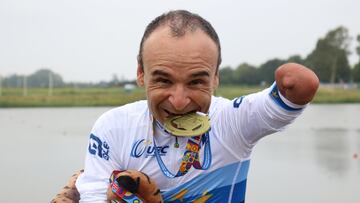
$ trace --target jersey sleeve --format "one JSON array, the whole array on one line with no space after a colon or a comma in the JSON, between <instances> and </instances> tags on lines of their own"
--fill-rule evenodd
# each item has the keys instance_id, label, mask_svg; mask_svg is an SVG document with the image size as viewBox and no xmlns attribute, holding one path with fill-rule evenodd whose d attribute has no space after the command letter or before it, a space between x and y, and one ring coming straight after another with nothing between
<instances>
[{"instance_id":1,"label":"jersey sleeve","mask_svg":"<svg viewBox=\"0 0 360 203\"><path fill-rule=\"evenodd\" d=\"M77 180L76 186L80 194L80 202L86 203L90 202L95 203L108 203L106 193L109 183L109 178L113 170L120 168L118 159L114 150L116 149L113 145L115 142L114 137L110 127L109 126L111 119L107 118L110 116L102 115L96 122L90 134L86 155L84 173L81 174Z\"/></svg>"},{"instance_id":2,"label":"jersey sleeve","mask_svg":"<svg viewBox=\"0 0 360 203\"><path fill-rule=\"evenodd\" d=\"M232 136L234 144L238 144L239 140L250 148L260 139L265 136L281 130L287 125L293 122L302 112L306 105L297 105L292 103L280 94L275 83L272 86L260 92L237 98L226 104L220 113L221 115L219 121L222 126L226 126L226 131L224 134Z\"/></svg>"}]
</instances>

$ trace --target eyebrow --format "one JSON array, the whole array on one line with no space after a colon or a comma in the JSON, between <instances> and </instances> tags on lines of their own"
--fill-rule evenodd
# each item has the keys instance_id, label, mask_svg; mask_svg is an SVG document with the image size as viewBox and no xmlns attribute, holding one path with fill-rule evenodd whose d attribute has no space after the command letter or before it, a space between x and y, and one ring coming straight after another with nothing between
<instances>
[{"instance_id":1,"label":"eyebrow","mask_svg":"<svg viewBox=\"0 0 360 203\"><path fill-rule=\"evenodd\" d=\"M206 71L201 71L194 73L189 76L194 78L197 77L201 77L205 76L206 77L210 77L210 74ZM170 74L164 71L160 70L156 70L150 74L153 76L159 76L170 77Z\"/></svg>"},{"instance_id":2,"label":"eyebrow","mask_svg":"<svg viewBox=\"0 0 360 203\"><path fill-rule=\"evenodd\" d=\"M191 74L191 77L204 77L202 76L210 77L210 74L206 71L202 71L195 73Z\"/></svg>"},{"instance_id":3,"label":"eyebrow","mask_svg":"<svg viewBox=\"0 0 360 203\"><path fill-rule=\"evenodd\" d=\"M167 72L160 70L156 70L150 74L153 76L158 76L156 75L168 77L170 76Z\"/></svg>"}]
</instances>

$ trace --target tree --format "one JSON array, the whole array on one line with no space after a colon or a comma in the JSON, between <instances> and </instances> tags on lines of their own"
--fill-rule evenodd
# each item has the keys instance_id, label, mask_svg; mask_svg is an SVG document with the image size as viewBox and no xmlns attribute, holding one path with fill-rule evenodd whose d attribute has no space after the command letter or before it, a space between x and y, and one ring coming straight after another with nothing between
<instances>
[{"instance_id":1,"label":"tree","mask_svg":"<svg viewBox=\"0 0 360 203\"><path fill-rule=\"evenodd\" d=\"M357 45L356 51L359 57L359 64L360 62L360 33L357 37L358 47Z\"/></svg>"},{"instance_id":2,"label":"tree","mask_svg":"<svg viewBox=\"0 0 360 203\"><path fill-rule=\"evenodd\" d=\"M360 82L360 33L357 37L358 46L356 47L356 51L359 57L359 61L355 66L352 72L354 82Z\"/></svg>"},{"instance_id":3,"label":"tree","mask_svg":"<svg viewBox=\"0 0 360 203\"><path fill-rule=\"evenodd\" d=\"M277 68L285 63L286 63L286 61L279 59L272 59L262 64L259 68L259 74L260 79L268 84L270 84L274 82L275 78L274 73L275 75L275 71Z\"/></svg>"},{"instance_id":4,"label":"tree","mask_svg":"<svg viewBox=\"0 0 360 203\"><path fill-rule=\"evenodd\" d=\"M285 61L289 62L301 64L303 65L305 62L305 60L299 55L293 55L291 56Z\"/></svg>"},{"instance_id":5,"label":"tree","mask_svg":"<svg viewBox=\"0 0 360 203\"><path fill-rule=\"evenodd\" d=\"M31 87L48 87L51 81L53 86L53 87L57 87L65 85L64 84L64 83L61 76L60 75L55 73L50 70L46 69L41 69L28 76L28 86Z\"/></svg>"},{"instance_id":6,"label":"tree","mask_svg":"<svg viewBox=\"0 0 360 203\"><path fill-rule=\"evenodd\" d=\"M112 78L109 82L109 86L113 86L111 87L115 86L119 86L120 82L120 80L118 78L117 74L114 73L112 76Z\"/></svg>"},{"instance_id":7,"label":"tree","mask_svg":"<svg viewBox=\"0 0 360 203\"><path fill-rule=\"evenodd\" d=\"M6 87L21 87L22 85L22 78L24 77L16 74L14 74L4 78L3 81L3 86Z\"/></svg>"},{"instance_id":8,"label":"tree","mask_svg":"<svg viewBox=\"0 0 360 203\"><path fill-rule=\"evenodd\" d=\"M356 64L352 72L354 82L360 83L360 63Z\"/></svg>"},{"instance_id":9,"label":"tree","mask_svg":"<svg viewBox=\"0 0 360 203\"><path fill-rule=\"evenodd\" d=\"M314 50L306 59L306 65L312 69L318 76L321 82L328 82L332 83L339 82L349 82L351 75L351 69L347 57L349 53L349 44L351 40L348 31L345 27L339 27L335 29L328 32L324 38L319 39Z\"/></svg>"},{"instance_id":10,"label":"tree","mask_svg":"<svg viewBox=\"0 0 360 203\"><path fill-rule=\"evenodd\" d=\"M234 70L229 66L225 67L224 67L219 70L220 82L221 85L225 85L234 84L235 81L234 76Z\"/></svg>"},{"instance_id":11,"label":"tree","mask_svg":"<svg viewBox=\"0 0 360 203\"><path fill-rule=\"evenodd\" d=\"M258 74L259 70L255 67L246 63L242 63L244 64L240 64L236 69L234 73L235 81L236 84L259 85L261 81L260 75Z\"/></svg>"}]
</instances>

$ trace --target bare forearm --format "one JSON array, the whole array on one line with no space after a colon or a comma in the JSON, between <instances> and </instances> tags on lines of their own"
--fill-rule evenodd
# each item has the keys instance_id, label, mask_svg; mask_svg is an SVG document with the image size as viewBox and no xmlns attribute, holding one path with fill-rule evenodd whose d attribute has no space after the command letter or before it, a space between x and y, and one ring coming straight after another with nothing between
<instances>
[{"instance_id":1,"label":"bare forearm","mask_svg":"<svg viewBox=\"0 0 360 203\"><path fill-rule=\"evenodd\" d=\"M293 63L288 63L279 67L275 72L275 79L279 90L283 96L293 103L301 105L309 103L314 97L319 85L319 80L315 73L311 70L299 64Z\"/></svg>"}]
</instances>

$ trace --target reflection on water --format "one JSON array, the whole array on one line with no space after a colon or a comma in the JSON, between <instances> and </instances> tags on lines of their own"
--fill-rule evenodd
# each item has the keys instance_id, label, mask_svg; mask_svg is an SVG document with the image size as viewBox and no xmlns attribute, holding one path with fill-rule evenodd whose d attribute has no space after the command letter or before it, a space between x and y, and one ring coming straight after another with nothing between
<instances>
[{"instance_id":1,"label":"reflection on water","mask_svg":"<svg viewBox=\"0 0 360 203\"><path fill-rule=\"evenodd\" d=\"M359 161L357 161L358 167L358 172L360 175L360 129L358 129L357 132L356 140L355 144L356 142L356 149L357 149L353 154L353 158Z\"/></svg>"},{"instance_id":2,"label":"reflection on water","mask_svg":"<svg viewBox=\"0 0 360 203\"><path fill-rule=\"evenodd\" d=\"M360 155L360 125L357 117L360 113L360 105L311 105L297 121L283 132L271 135L260 141L254 150L250 168L248 182L247 203L260 203L267 202L286 203L319 202L336 203L340 202L353 203L360 203L360 157L354 159L354 154ZM0 173L0 195L3 202L22 202L25 196L31 202L48 202L65 183L71 174L82 167L86 150L89 131L96 118L109 108L43 108L39 109L0 109L0 136L2 143L0 158L1 162ZM20 185L22 189L22 195L18 195ZM27 188L38 188L33 191Z\"/></svg>"},{"instance_id":3,"label":"reflection on water","mask_svg":"<svg viewBox=\"0 0 360 203\"><path fill-rule=\"evenodd\" d=\"M321 166L331 172L335 173L336 177L340 177L346 173L349 168L349 160L345 157L349 152L349 146L347 132L349 132L345 129L339 128L326 128L322 129L317 129L314 133L316 158L317 162Z\"/></svg>"},{"instance_id":4,"label":"reflection on water","mask_svg":"<svg viewBox=\"0 0 360 203\"><path fill-rule=\"evenodd\" d=\"M75 171L83 167L84 157L87 145L88 134L92 125L97 117L109 108L18 108L16 109L0 109L0 129L1 149L0 158L1 162L0 173L0 192L1 202L23 202L25 197L27 202L49 202L54 195L62 188L67 181L70 175Z\"/></svg>"},{"instance_id":5,"label":"reflection on water","mask_svg":"<svg viewBox=\"0 0 360 203\"><path fill-rule=\"evenodd\" d=\"M252 161L249 173L247 198L248 202L290 202L294 203L309 202L322 202L333 203L338 202L355 203L360 202L360 195L358 191L360 187L360 157L355 158L354 154L360 155L360 133L359 128L360 124L357 117L360 113L360 105L311 105L296 122L283 132L268 136L255 147Z\"/></svg>"}]
</instances>

